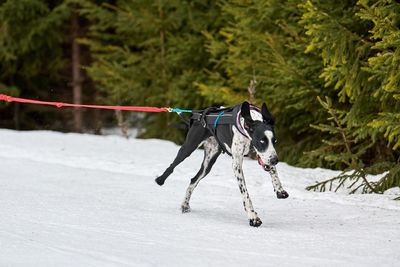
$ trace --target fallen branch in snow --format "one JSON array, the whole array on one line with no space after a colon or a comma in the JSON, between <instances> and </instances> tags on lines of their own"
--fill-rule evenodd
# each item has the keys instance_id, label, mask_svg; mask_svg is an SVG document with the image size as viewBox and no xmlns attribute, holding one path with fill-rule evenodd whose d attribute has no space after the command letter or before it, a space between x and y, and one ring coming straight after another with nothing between
<instances>
[{"instance_id":1,"label":"fallen branch in snow","mask_svg":"<svg viewBox=\"0 0 400 267\"><path fill-rule=\"evenodd\" d=\"M253 78L250 82L250 84L248 88L249 96L250 94L249 101L251 103L253 103L254 102L255 89L257 82L254 76Z\"/></svg>"},{"instance_id":2,"label":"fallen branch in snow","mask_svg":"<svg viewBox=\"0 0 400 267\"><path fill-rule=\"evenodd\" d=\"M115 110L115 114L117 118L118 122L118 125L121 129L121 131L123 135L126 139L129 139L128 132L127 134L126 122L124 122L123 117L122 111L120 110Z\"/></svg>"}]
</instances>

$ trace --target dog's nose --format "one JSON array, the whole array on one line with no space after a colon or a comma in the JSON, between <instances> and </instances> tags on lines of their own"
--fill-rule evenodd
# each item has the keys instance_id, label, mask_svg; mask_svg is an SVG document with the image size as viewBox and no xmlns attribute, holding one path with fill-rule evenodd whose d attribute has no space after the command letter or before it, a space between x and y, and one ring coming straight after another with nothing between
<instances>
[{"instance_id":1,"label":"dog's nose","mask_svg":"<svg viewBox=\"0 0 400 267\"><path fill-rule=\"evenodd\" d=\"M278 162L278 157L273 157L270 162L271 164L272 165L276 165Z\"/></svg>"}]
</instances>

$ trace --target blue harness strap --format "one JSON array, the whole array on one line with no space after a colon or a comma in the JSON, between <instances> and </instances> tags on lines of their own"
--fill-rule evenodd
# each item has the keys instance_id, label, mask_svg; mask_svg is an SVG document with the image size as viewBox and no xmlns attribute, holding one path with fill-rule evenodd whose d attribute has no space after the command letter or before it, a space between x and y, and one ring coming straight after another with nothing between
<instances>
[{"instance_id":1,"label":"blue harness strap","mask_svg":"<svg viewBox=\"0 0 400 267\"><path fill-rule=\"evenodd\" d=\"M216 127L218 120L220 117L225 111L222 111L217 117L214 124L214 127Z\"/></svg>"}]
</instances>

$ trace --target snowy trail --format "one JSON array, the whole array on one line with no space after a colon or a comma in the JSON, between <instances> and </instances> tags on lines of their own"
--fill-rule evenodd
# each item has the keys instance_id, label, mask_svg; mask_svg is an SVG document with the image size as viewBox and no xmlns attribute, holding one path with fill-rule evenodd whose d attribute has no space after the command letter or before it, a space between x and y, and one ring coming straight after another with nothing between
<instances>
[{"instance_id":1,"label":"snowy trail","mask_svg":"<svg viewBox=\"0 0 400 267\"><path fill-rule=\"evenodd\" d=\"M99 136L55 133L42 131L26 132L0 130L0 266L251 266L395 266L400 260L398 249L400 245L400 202L391 200L392 195L346 195L342 193L319 193L304 191L305 186L320 178L333 176L336 172L322 169L305 169L295 168L283 163L277 164L281 180L290 197L284 201L275 198L270 179L255 161L245 160L244 169L249 191L256 209L264 224L259 228L249 227L237 184L233 176L229 156L222 155L209 175L196 189L191 202L192 212L188 214L181 214L180 205L190 179L199 169L203 151L197 151L177 168L163 187L156 186L154 180L172 161L179 147L169 142L157 140L128 140L115 136Z\"/></svg>"}]
</instances>

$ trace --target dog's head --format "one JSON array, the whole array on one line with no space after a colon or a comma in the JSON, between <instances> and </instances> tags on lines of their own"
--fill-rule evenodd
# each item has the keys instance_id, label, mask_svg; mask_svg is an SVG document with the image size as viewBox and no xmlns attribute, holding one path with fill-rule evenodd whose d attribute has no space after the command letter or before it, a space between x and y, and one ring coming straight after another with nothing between
<instances>
[{"instance_id":1,"label":"dog's head","mask_svg":"<svg viewBox=\"0 0 400 267\"><path fill-rule=\"evenodd\" d=\"M243 102L241 109L241 115L244 120L244 128L248 135L255 150L258 155L258 162L265 170L269 170L270 166L275 166L278 162L278 157L275 149L275 145L277 141L274 131L275 118L269 111L265 103L262 106L261 112L255 111L250 111L250 106L248 102Z\"/></svg>"}]
</instances>

